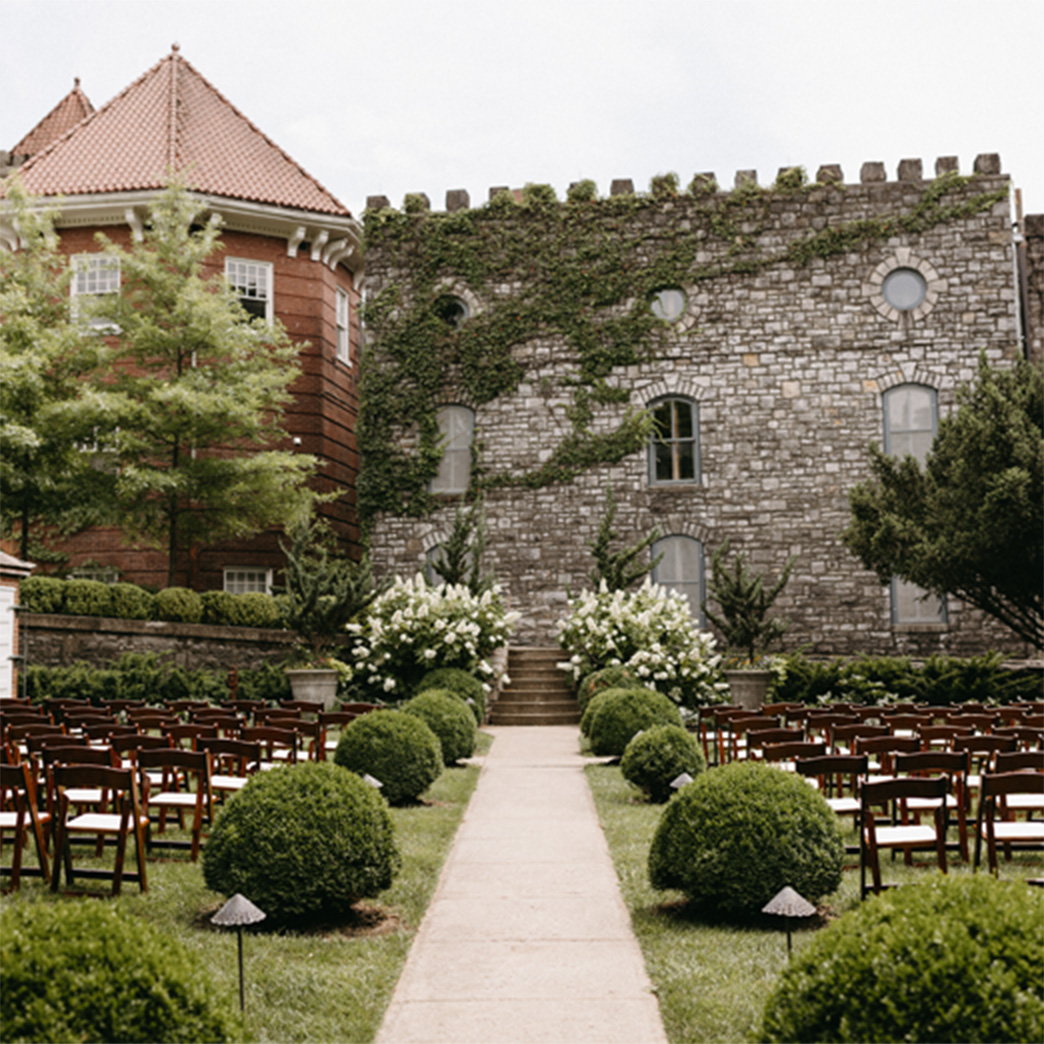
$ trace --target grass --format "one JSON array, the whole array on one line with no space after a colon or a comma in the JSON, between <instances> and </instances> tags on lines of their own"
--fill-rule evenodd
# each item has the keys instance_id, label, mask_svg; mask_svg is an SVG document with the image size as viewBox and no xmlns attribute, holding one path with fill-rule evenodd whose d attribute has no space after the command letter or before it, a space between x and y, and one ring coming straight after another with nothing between
<instances>
[{"instance_id":1,"label":"grass","mask_svg":"<svg viewBox=\"0 0 1044 1044\"><path fill-rule=\"evenodd\" d=\"M478 778L479 767L466 765L445 770L416 806L391 810L404 868L391 887L375 900L360 904L355 922L309 933L250 931L244 937L244 976L246 987L246 1016L240 1027L241 1040L264 1042L366 1042L374 1039L417 929L433 893L439 873ZM163 859L148 862L149 892L141 896L131 884L115 902L126 914L144 917L187 947L219 997L227 998L230 1008L238 1008L238 978L235 933L213 929L208 920L226 898L205 889L199 864ZM21 891L0 900L0 911L16 903L95 901L51 894L40 882L24 879ZM482 732L478 753L487 751L493 738Z\"/></svg>"},{"instance_id":2,"label":"grass","mask_svg":"<svg viewBox=\"0 0 1044 1044\"><path fill-rule=\"evenodd\" d=\"M682 893L656 891L648 882L647 855L663 807L649 804L623 778L617 765L593 764L585 769L635 931L658 1000L668 1039L672 1042L734 1042L757 1040L763 1006L788 960L783 925L711 923L689 912ZM841 887L825 901L831 915L840 915L859 904L859 865L845 870ZM1043 865L1038 853L1023 853L1001 868L1001 877L1041 876ZM934 870L924 866L908 868L885 857L882 866L885 882L908 883L923 879ZM812 938L813 928L799 929L795 921L793 939L795 953ZM956 874L972 872L954 853L949 872ZM846 844L857 844L857 833L849 826L845 835ZM858 855L847 857L858 863Z\"/></svg>"}]
</instances>

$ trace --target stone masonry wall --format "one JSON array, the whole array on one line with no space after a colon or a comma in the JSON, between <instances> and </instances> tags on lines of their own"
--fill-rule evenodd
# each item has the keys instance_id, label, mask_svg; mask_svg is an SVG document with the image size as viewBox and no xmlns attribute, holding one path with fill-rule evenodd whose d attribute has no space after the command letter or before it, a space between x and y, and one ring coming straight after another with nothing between
<instances>
[{"instance_id":1,"label":"stone masonry wall","mask_svg":"<svg viewBox=\"0 0 1044 1044\"><path fill-rule=\"evenodd\" d=\"M685 534L703 542L708 569L711 552L726 539L773 579L793 555L795 571L777 606L793 623L785 644L817 655L973 653L993 648L1018 656L1029 652L1009 631L950 597L947 624L892 626L889 591L843 547L838 537L848 520L847 490L868 475L866 447L883 439L883 393L896 385L913 382L937 390L940 417L953 410L956 388L973 377L980 351L995 365L1015 357L1017 306L1009 203L1005 198L986 212L937 225L920 233L878 239L802 266L780 260L752 274L732 274L685 286L689 310L672 329L669 346L650 361L614 370L607 383L627 390L630 407L643 407L661 396L684 395L698 402L702 480L693 484L652 486L646 452L588 470L572 481L539 489L493 488L485 493L489 535L485 564L506 586L512 607L524 614L517 640L535 645L552 642L568 595L588 586L592 561L588 548L603 511L609 482L619 506L615 527L628 544L658 526L662 534ZM567 343L551 335L519 346L514 357L526 370L517 391L474 407L483 466L489 475L533 469L570 429L563 382L578 364ZM798 236L915 207L926 187L919 161L903 161L898 181L886 181L882 164L865 164L859 184L841 184L838 168L822 168L823 183L771 203L769 223L759 230L758 249L776 255ZM425 566L425 552L447 538L457 504L452 498L424 520L383 514L374 519L370 550L379 573L411 574ZM918 268L929 283L928 301L914 313L896 313L880 297L882 275L898 266ZM680 196L643 213L652 242L699 233L690 218L691 198ZM409 297L410 269L391 247L367 252L368 294L395 283ZM961 192L969 195L1006 188L996 155L976 159L977 178ZM592 428L619 425L627 405L597 406ZM725 249L708 238L696 261L713 263ZM467 401L450 382L443 402ZM460 191L448 195L448 210L461 205ZM936 172L954 169L955 161L943 158Z\"/></svg>"}]
</instances>

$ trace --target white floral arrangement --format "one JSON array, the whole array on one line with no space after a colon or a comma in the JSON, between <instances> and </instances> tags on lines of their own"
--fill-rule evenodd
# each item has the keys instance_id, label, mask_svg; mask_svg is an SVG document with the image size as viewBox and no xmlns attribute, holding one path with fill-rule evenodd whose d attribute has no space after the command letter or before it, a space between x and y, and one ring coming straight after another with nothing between
<instances>
[{"instance_id":1,"label":"white floral arrangement","mask_svg":"<svg viewBox=\"0 0 1044 1044\"><path fill-rule=\"evenodd\" d=\"M637 591L609 591L603 581L598 591L585 592L569 601L570 615L561 625L559 642L571 655L567 667L575 681L602 667L623 666L633 671L640 679L681 705L691 707L723 700L719 669L721 657L715 650L716 641L711 633L699 630L692 618L687 600L681 594L646 580Z\"/></svg>"},{"instance_id":2,"label":"white floral arrangement","mask_svg":"<svg viewBox=\"0 0 1044 1044\"><path fill-rule=\"evenodd\" d=\"M389 701L410 696L410 684L431 669L456 667L477 675L489 692L496 674L488 659L496 649L506 644L521 614L507 611L498 584L476 596L464 585L430 585L420 572L411 581L396 577L395 582L371 604L362 622L347 624L347 629L357 640L352 648L356 680L371 693Z\"/></svg>"}]
</instances>

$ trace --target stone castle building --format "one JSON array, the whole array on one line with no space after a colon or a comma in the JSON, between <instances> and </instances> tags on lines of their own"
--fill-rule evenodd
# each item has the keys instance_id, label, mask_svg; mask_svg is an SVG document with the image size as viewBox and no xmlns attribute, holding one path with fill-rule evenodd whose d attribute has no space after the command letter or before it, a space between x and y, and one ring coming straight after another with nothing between
<instances>
[{"instance_id":1,"label":"stone castle building","mask_svg":"<svg viewBox=\"0 0 1044 1044\"><path fill-rule=\"evenodd\" d=\"M684 591L699 616L712 554L725 540L773 580L792 556L796 566L777 608L792 621L786 644L818 654L1028 652L1013 634L955 598L935 599L898 580L885 587L841 543L851 487L868 476L867 445L923 458L961 383L972 379L980 353L1000 367L1024 352L1041 359L1041 218L1027 219L1028 237L1014 230L1009 184L996 155L986 154L962 177L953 158L940 158L927 176L918 160L903 161L893 181L878 162L863 165L858 183L845 183L839 167L822 167L810 186L798 170L782 170L774 186L759 189L754 172L740 172L731 192L718 191L712 175L698 175L687 189L665 176L640 197L623 181L601 200L582 182L563 203L538 186L514 194L492 189L487 205L471 209L465 192L447 193L446 212L432 213L424 196L408 197L402 212L378 196L368 200L365 352L372 353L359 421L363 471L360 501L368 515L377 570L407 574L426 568L451 531L461 499L482 489L489 535L484 560L523 615L521 641L545 645L566 610L567 593L590 585L590 548L611 487L621 544L658 530L656 579ZM645 410L653 417L651 432L637 421Z\"/></svg>"}]
</instances>

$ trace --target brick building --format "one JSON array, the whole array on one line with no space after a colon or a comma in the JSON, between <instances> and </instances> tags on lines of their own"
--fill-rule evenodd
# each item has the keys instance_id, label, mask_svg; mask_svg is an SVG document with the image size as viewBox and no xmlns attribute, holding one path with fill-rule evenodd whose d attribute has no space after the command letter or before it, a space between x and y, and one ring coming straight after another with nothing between
<instances>
[{"instance_id":1,"label":"brick building","mask_svg":"<svg viewBox=\"0 0 1044 1044\"><path fill-rule=\"evenodd\" d=\"M792 621L786 644L820 654L1029 653L1012 633L957 599L934 599L902 582L883 587L841 543L851 486L868 476L867 444L923 457L960 384L973 376L980 352L1000 367L1024 352L1040 360L1040 218L1026 219L1026 245L1014 234L1009 181L993 154L978 156L972 174L961 176L955 158L941 158L928 178L920 160L905 160L891 181L880 163L864 164L858 183L846 184L838 166L821 167L812 186L799 170L782 171L772 188L759 188L754 171L739 172L733 191L719 191L712 175L697 175L686 190L670 177L655 179L649 194L635 195L629 182L614 182L610 197L596 198L590 185L575 185L565 203L537 186L515 193L492 189L488 204L471 209L466 192L448 192L445 212L433 213L423 196L408 197L401 212L375 196L367 204L366 342L375 362L365 378L360 430L363 473L360 502L372 528L372 553L378 571L413 574L449 536L458 504L470 485L483 489L488 527L485 561L523 615L521 641L546 645L566 609L566 592L585 588L593 563L588 547L603 513L608 485L619 505L616 527L628 544L659 528L657 579L685 591L698 614L712 551L726 539L773 579L793 555L795 571L777 606ZM634 421L646 409L655 420L651 434ZM1016 270L1016 245L1029 268ZM418 349L429 338L431 359Z\"/></svg>"},{"instance_id":2,"label":"brick building","mask_svg":"<svg viewBox=\"0 0 1044 1044\"><path fill-rule=\"evenodd\" d=\"M78 85L0 161L0 176L17 169L29 193L60 206L56 224L63 252L78 262L73 292L105 290L105 280L119 277L103 270L95 235L99 230L125 247L140 234L147 204L163 186L169 171L183 172L211 213L221 216L223 251L213 261L214 271L223 271L252 314L279 319L301 348L302 373L283 421L293 446L323 462L316 484L322 491L342 494L322 509L348 548L358 541L353 499L358 465L354 434L357 400L358 341L356 315L361 228L344 205L262 133L175 49L102 108L95 110ZM265 589L284 560L274 530L248 541L201 548L178 566L178 582L200 589L224 587L234 591ZM72 569L159 586L166 580L166 557L143 547L129 547L115 529L94 529L73 537L63 545ZM17 230L0 225L4 248L17 249Z\"/></svg>"}]
</instances>

